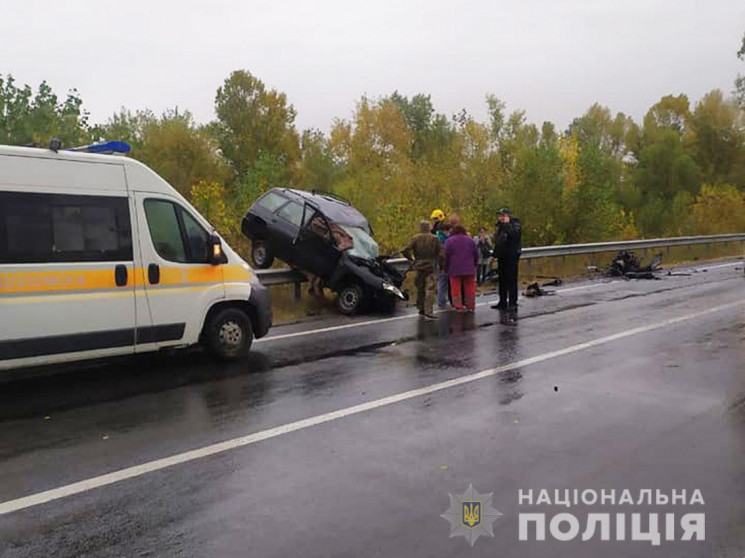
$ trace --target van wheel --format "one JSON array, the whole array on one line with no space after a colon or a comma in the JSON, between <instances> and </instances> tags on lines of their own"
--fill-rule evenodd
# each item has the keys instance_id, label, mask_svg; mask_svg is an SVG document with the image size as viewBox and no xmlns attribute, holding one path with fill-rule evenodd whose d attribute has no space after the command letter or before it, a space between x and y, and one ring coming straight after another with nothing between
<instances>
[{"instance_id":1,"label":"van wheel","mask_svg":"<svg viewBox=\"0 0 745 558\"><path fill-rule=\"evenodd\" d=\"M255 267L259 269L265 269L270 268L274 260L274 256L271 253L266 245L264 241L252 241L251 257Z\"/></svg>"},{"instance_id":2,"label":"van wheel","mask_svg":"<svg viewBox=\"0 0 745 558\"><path fill-rule=\"evenodd\" d=\"M353 315L361 311L364 300L364 293L362 288L356 284L349 284L342 288L339 292L337 300L337 307L342 314L349 315Z\"/></svg>"},{"instance_id":3,"label":"van wheel","mask_svg":"<svg viewBox=\"0 0 745 558\"><path fill-rule=\"evenodd\" d=\"M216 313L205 327L204 338L207 348L216 356L222 360L230 361L244 357L249 353L253 338L253 333L249 317L241 310L234 308L227 308Z\"/></svg>"}]
</instances>

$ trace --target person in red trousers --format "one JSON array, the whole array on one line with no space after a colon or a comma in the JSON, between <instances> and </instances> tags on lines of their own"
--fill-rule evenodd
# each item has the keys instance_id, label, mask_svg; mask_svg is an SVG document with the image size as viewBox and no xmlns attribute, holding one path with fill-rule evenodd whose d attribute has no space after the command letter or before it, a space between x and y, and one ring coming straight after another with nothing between
<instances>
[{"instance_id":1,"label":"person in red trousers","mask_svg":"<svg viewBox=\"0 0 745 558\"><path fill-rule=\"evenodd\" d=\"M445 255L445 262L444 269L449 278L454 308L458 311L466 311L471 312L475 311L476 277L476 267L478 259L478 252L475 241L466 233L465 227L457 223L453 228L450 236L445 243L444 247Z\"/></svg>"}]
</instances>

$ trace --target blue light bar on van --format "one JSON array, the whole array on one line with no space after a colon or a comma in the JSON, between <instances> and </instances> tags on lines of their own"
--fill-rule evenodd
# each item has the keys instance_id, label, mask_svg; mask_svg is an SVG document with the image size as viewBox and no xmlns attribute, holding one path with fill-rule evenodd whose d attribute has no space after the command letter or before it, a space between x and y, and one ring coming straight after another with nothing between
<instances>
[{"instance_id":1,"label":"blue light bar on van","mask_svg":"<svg viewBox=\"0 0 745 558\"><path fill-rule=\"evenodd\" d=\"M131 149L130 145L121 141L111 141L102 143L72 148L68 149L71 151L91 153L101 154L120 153L129 153Z\"/></svg>"}]
</instances>

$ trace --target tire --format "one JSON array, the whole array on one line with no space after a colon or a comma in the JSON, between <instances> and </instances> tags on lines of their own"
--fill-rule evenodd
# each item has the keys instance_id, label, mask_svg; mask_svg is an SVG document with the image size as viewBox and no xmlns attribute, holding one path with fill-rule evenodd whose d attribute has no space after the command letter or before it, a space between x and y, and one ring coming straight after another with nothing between
<instances>
[{"instance_id":1,"label":"tire","mask_svg":"<svg viewBox=\"0 0 745 558\"><path fill-rule=\"evenodd\" d=\"M274 261L274 257L269 250L264 241L253 241L251 249L251 256L254 266L259 269L269 269Z\"/></svg>"},{"instance_id":2,"label":"tire","mask_svg":"<svg viewBox=\"0 0 745 558\"><path fill-rule=\"evenodd\" d=\"M205 326L204 335L205 345L211 353L221 360L230 361L239 359L248 355L253 339L253 332L249 317L242 311L236 308L228 308L216 312Z\"/></svg>"},{"instance_id":3,"label":"tire","mask_svg":"<svg viewBox=\"0 0 745 558\"><path fill-rule=\"evenodd\" d=\"M364 303L364 292L361 286L353 283L345 286L339 291L337 301L337 308L342 314L349 315L353 315L361 311Z\"/></svg>"}]
</instances>

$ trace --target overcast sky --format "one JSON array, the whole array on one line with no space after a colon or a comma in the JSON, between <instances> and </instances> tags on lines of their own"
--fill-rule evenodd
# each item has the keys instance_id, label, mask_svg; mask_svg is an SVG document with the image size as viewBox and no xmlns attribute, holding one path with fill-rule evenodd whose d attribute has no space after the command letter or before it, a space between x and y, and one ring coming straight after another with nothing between
<instances>
[{"instance_id":1,"label":"overcast sky","mask_svg":"<svg viewBox=\"0 0 745 558\"><path fill-rule=\"evenodd\" d=\"M730 93L737 72L745 73L745 64L735 58L745 27L745 0L481 0L461 1L415 0L272 0L111 0L99 3L86 0L4 0L0 14L0 71L34 87L45 78L59 94L77 87L94 122L103 122L120 107L153 109L157 114L172 106L191 110L199 122L211 120L216 89L233 69L247 69L269 86L285 92L298 111L297 126L328 130L335 117L349 118L360 95L378 96L394 92L431 94L436 109L449 115L463 108L485 120L485 95L492 92L507 102L508 110L525 109L531 122L550 120L562 128L596 101L638 118L663 94L686 93L693 101L715 87Z\"/></svg>"}]
</instances>

